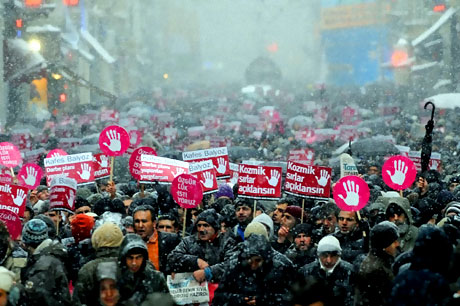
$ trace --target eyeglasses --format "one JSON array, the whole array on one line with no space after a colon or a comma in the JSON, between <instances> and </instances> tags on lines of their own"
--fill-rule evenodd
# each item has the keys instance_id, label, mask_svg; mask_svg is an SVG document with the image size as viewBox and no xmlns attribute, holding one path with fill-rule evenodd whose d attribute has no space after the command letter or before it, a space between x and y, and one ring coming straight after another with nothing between
<instances>
[{"instance_id":1,"label":"eyeglasses","mask_svg":"<svg viewBox=\"0 0 460 306\"><path fill-rule=\"evenodd\" d=\"M348 222L354 222L355 220L354 218L350 218L338 217L339 222L340 221L344 221L346 220Z\"/></svg>"}]
</instances>

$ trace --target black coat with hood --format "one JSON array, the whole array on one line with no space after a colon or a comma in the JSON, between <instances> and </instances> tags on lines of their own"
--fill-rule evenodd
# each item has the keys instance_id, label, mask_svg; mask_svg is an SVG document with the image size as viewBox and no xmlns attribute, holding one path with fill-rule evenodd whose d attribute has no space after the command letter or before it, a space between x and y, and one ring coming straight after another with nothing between
<instances>
[{"instance_id":1,"label":"black coat with hood","mask_svg":"<svg viewBox=\"0 0 460 306\"><path fill-rule=\"evenodd\" d=\"M387 210L389 205L394 204L398 206L403 210L406 215L407 224L398 225L398 230L400 237L399 239L401 252L410 251L414 246L418 233L418 228L413 225L414 221L413 222L412 214L409 201L407 198L395 197L393 198L389 198L388 203Z\"/></svg>"},{"instance_id":2,"label":"black coat with hood","mask_svg":"<svg viewBox=\"0 0 460 306\"><path fill-rule=\"evenodd\" d=\"M289 295L290 284L294 274L294 270L292 262L284 255L273 249L270 244L264 236L256 234L251 234L244 242L239 244L235 253L226 264L226 268L215 294L212 306L230 306L247 305L245 298L250 298L255 297L256 305L271 305L275 306L284 305L289 305L290 293ZM261 256L264 260L262 267L255 271L251 269L246 261L253 256Z\"/></svg>"},{"instance_id":3,"label":"black coat with hood","mask_svg":"<svg viewBox=\"0 0 460 306\"><path fill-rule=\"evenodd\" d=\"M208 263L212 273L212 279L209 281L218 282L224 271L223 262L230 258L234 250L236 243L230 236L219 234L211 241L203 241L199 239L196 233L196 224L200 221L204 221L211 225L218 234L219 228L219 219L218 215L212 208L201 213L197 218L194 225L194 233L190 236L184 238L168 257L168 262L171 272L193 272L200 269L198 265L198 259L202 259Z\"/></svg>"},{"instance_id":4,"label":"black coat with hood","mask_svg":"<svg viewBox=\"0 0 460 306\"><path fill-rule=\"evenodd\" d=\"M67 260L67 252L63 245L56 241L50 239L46 239L37 247L29 258L26 268L23 269L21 277L26 293L28 300L27 305L71 305L71 298L68 286L68 279L66 273L65 267L63 263Z\"/></svg>"},{"instance_id":5,"label":"black coat with hood","mask_svg":"<svg viewBox=\"0 0 460 306\"><path fill-rule=\"evenodd\" d=\"M125 305L139 305L146 299L149 294L157 292L164 293L169 293L165 278L161 272L155 270L154 266L148 259L148 249L141 237L135 234L127 234L124 239L121 245L118 259L119 263L118 280L118 286L121 298L121 302ZM126 257L131 254L142 254L144 259L141 267L138 272L134 273L130 271L126 264Z\"/></svg>"}]
</instances>

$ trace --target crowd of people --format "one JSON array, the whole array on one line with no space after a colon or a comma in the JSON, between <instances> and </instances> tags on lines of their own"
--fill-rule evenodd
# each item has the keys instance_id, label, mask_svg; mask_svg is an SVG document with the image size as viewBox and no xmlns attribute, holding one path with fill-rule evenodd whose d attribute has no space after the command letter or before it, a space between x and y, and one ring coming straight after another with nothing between
<instances>
[{"instance_id":1,"label":"crowd of people","mask_svg":"<svg viewBox=\"0 0 460 306\"><path fill-rule=\"evenodd\" d=\"M458 117L453 109L442 114L433 137L433 151L442 152L442 172L434 169L419 173L413 186L400 194L387 187L381 177L382 158L362 155L357 159L358 169L370 187L371 195L368 205L359 212L340 210L333 199L302 199L286 195L278 201L258 201L255 207L252 200L238 196L238 186L222 180L217 192L204 197L200 205L186 213L173 201L168 185L152 184L142 187L130 178L124 164L116 170L114 181L100 180L95 185L78 186L74 212L50 209L48 188L45 183L29 192L21 237L13 241L5 224L0 223L0 305L175 305L166 279L180 273L190 273L198 283L208 282L212 305L457 305L460 301L460 244L460 193ZM294 137L298 124L288 126L280 120L261 133L253 133L248 126L229 132L222 127L218 128L231 143L228 147L243 146L255 149L258 159L268 161L285 159L289 150L308 146L316 151L314 164L327 166L334 150L340 143L329 141L307 144ZM397 144L420 148L421 139L414 136L420 117L401 112L387 117L387 131L371 130L367 137L378 134L390 135ZM180 158L170 152L190 137L180 135L164 144L157 134L151 145L169 157ZM59 121L44 126L43 133L47 136L46 151L59 147L59 136L53 132L59 130ZM68 129L82 136L99 130L105 123L90 124L78 129L78 118L66 123ZM177 106L177 101L159 99L161 105L171 102L183 124L188 113ZM295 97L273 97L272 103L297 102ZM321 126L332 126L338 118L331 115ZM243 118L244 109L235 109L235 117ZM335 103L329 110L332 115L342 105ZM190 116L197 117L210 110L201 109ZM289 115L297 112L292 105L286 108ZM30 149L35 149L41 141L36 141ZM337 170L331 184L338 180ZM241 158L231 158L233 162L241 162Z\"/></svg>"}]
</instances>

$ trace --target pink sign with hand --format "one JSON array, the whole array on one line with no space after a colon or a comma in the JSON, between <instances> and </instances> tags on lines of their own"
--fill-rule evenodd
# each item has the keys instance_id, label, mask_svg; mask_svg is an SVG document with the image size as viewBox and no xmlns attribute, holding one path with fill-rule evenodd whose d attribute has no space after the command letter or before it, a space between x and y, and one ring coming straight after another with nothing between
<instances>
[{"instance_id":1,"label":"pink sign with hand","mask_svg":"<svg viewBox=\"0 0 460 306\"><path fill-rule=\"evenodd\" d=\"M368 202L370 195L370 191L368 186L366 182L362 179L357 176L345 176L338 181L334 187L333 192L333 196L335 201L337 205L341 210L350 211L358 211L365 207Z\"/></svg>"},{"instance_id":2,"label":"pink sign with hand","mask_svg":"<svg viewBox=\"0 0 460 306\"><path fill-rule=\"evenodd\" d=\"M408 188L412 185L416 178L417 170L415 164L407 157L400 155L392 157L386 161L382 168L382 177L385 183L391 188L395 190L403 190Z\"/></svg>"},{"instance_id":3,"label":"pink sign with hand","mask_svg":"<svg viewBox=\"0 0 460 306\"><path fill-rule=\"evenodd\" d=\"M40 185L40 181L43 176L43 171L41 167L37 165L32 163L24 164L18 174L19 181L22 186L26 187L31 190L36 188L36 187Z\"/></svg>"},{"instance_id":4,"label":"pink sign with hand","mask_svg":"<svg viewBox=\"0 0 460 306\"><path fill-rule=\"evenodd\" d=\"M64 156L68 155L67 152L61 149L55 149L51 150L47 155L46 158L51 158L55 157Z\"/></svg>"},{"instance_id":5,"label":"pink sign with hand","mask_svg":"<svg viewBox=\"0 0 460 306\"><path fill-rule=\"evenodd\" d=\"M119 126L113 125L114 126L109 126L104 129L101 133L99 137L99 145L102 152L109 156L121 156L126 152L130 145L130 138L128 132L123 128Z\"/></svg>"},{"instance_id":6,"label":"pink sign with hand","mask_svg":"<svg viewBox=\"0 0 460 306\"><path fill-rule=\"evenodd\" d=\"M18 215L15 213L9 210L5 209L0 209L0 221L4 223L5 224L12 239L15 240L19 237L22 231L22 224L20 219Z\"/></svg>"},{"instance_id":7,"label":"pink sign with hand","mask_svg":"<svg viewBox=\"0 0 460 306\"><path fill-rule=\"evenodd\" d=\"M0 144L0 164L4 166L9 168L18 166L22 161L22 158L19 150L14 144L7 142L3 142L1 143Z\"/></svg>"},{"instance_id":8,"label":"pink sign with hand","mask_svg":"<svg viewBox=\"0 0 460 306\"><path fill-rule=\"evenodd\" d=\"M187 174L181 174L174 179L172 183L171 189L171 193L175 202L183 208L193 208L197 207L200 203L203 197L203 193L200 181L195 177L191 175Z\"/></svg>"}]
</instances>

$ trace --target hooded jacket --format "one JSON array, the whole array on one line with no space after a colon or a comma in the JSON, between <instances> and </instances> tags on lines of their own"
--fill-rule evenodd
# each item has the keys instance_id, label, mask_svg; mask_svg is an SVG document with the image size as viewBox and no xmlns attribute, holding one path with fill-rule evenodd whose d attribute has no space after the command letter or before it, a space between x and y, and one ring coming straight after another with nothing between
<instances>
[{"instance_id":1,"label":"hooded jacket","mask_svg":"<svg viewBox=\"0 0 460 306\"><path fill-rule=\"evenodd\" d=\"M28 255L26 251L19 247L15 242L11 241L9 232L5 225L0 221L0 264L9 270L15 273L15 281L20 281L21 273L21 269L25 267L27 263L27 259Z\"/></svg>"},{"instance_id":2,"label":"hooded jacket","mask_svg":"<svg viewBox=\"0 0 460 306\"><path fill-rule=\"evenodd\" d=\"M148 258L148 250L146 244L139 235L133 234L127 234L124 239L120 247L118 259L120 269L118 272L118 286L121 298L120 301L127 305L139 305L146 299L149 294L157 292L164 293L169 293L165 278L161 272L155 270L153 265ZM143 255L143 262L138 272L134 273L130 271L126 264L126 257L132 254L139 254Z\"/></svg>"},{"instance_id":3,"label":"hooded jacket","mask_svg":"<svg viewBox=\"0 0 460 306\"><path fill-rule=\"evenodd\" d=\"M28 300L27 305L71 305L71 297L68 288L68 280L64 264L67 258L67 251L59 242L46 239L36 248L31 256L25 269L23 269L21 278L25 289Z\"/></svg>"},{"instance_id":4,"label":"hooded jacket","mask_svg":"<svg viewBox=\"0 0 460 306\"><path fill-rule=\"evenodd\" d=\"M406 215L407 225L398 226L400 238L399 239L400 244L400 248L403 252L413 249L418 233L418 228L413 225L414 221L413 220L409 202L407 198L395 197L393 198L389 198L388 203L386 210L387 210L389 205L393 203L399 206L403 210Z\"/></svg>"},{"instance_id":5,"label":"hooded jacket","mask_svg":"<svg viewBox=\"0 0 460 306\"><path fill-rule=\"evenodd\" d=\"M245 297L255 297L256 301L256 305L288 305L289 296L290 281L294 272L292 262L285 256L273 249L265 237L261 235L252 234L243 243L239 244L235 253L226 264L226 268L215 294L212 306L247 305ZM252 256L261 256L264 260L261 267L257 271L253 271L248 265L247 260Z\"/></svg>"}]
</instances>

